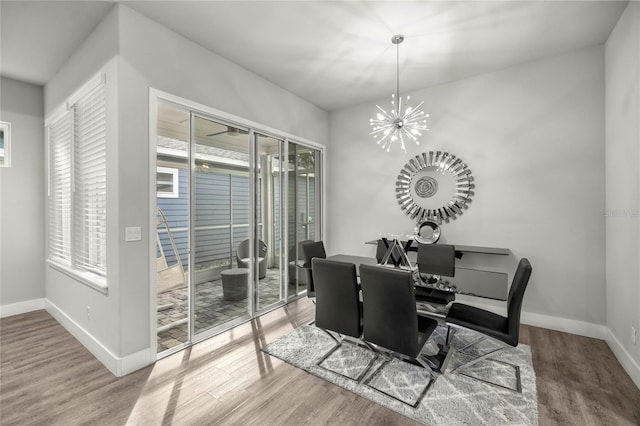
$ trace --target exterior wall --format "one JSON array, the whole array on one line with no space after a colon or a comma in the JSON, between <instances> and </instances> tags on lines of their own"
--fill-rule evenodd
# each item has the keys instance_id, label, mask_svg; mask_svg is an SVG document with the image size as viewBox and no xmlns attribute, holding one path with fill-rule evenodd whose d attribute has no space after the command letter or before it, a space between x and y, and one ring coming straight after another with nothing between
<instances>
[{"instance_id":1,"label":"exterior wall","mask_svg":"<svg viewBox=\"0 0 640 426\"><path fill-rule=\"evenodd\" d=\"M249 185L248 176L218 172L196 173L196 179L196 219L195 266L214 263L225 268L234 267L235 251L239 243L248 237L249 219ZM171 229L174 240L184 267L188 267L188 178L186 169L179 169L179 198L157 198L158 206L163 212ZM160 235L168 265L176 264L176 257L172 250L170 241L162 226ZM231 248L230 225L230 196L233 207L233 226L246 225L246 227L234 228L233 237L233 244ZM202 229L206 227L217 227L217 229Z\"/></svg>"},{"instance_id":2,"label":"exterior wall","mask_svg":"<svg viewBox=\"0 0 640 426\"><path fill-rule=\"evenodd\" d=\"M475 194L468 210L456 220L442 226L441 242L510 248L512 255L494 260L482 255L464 255L461 265L479 265L514 272L519 258L528 257L533 266L533 274L524 301L524 311L554 319L548 326L559 327L560 318L590 327L600 334L605 323L604 242L604 48L595 46L411 93L413 102L425 101L424 110L430 114L429 131L424 133L419 146L409 142L406 155L397 145L388 153L380 149L369 135L369 119L376 110L372 102L332 113L328 164L328 251L372 255L376 247L363 244L383 233L412 233L415 223L402 212L395 198L394 186L398 173L409 159L422 152L440 150L454 154L467 163L475 178ZM473 299L497 307L504 305ZM390 100L384 99L378 104L386 106Z\"/></svg>"},{"instance_id":3,"label":"exterior wall","mask_svg":"<svg viewBox=\"0 0 640 426\"><path fill-rule=\"evenodd\" d=\"M43 215L45 194L45 170L43 114L44 104L42 87L24 83L2 77L0 84L1 98L0 111L0 120L11 123L12 143L11 150L12 164L10 168L0 168L0 304L3 316L27 310L42 308L42 301L45 295L45 220ZM25 303L30 304L14 311L11 307Z\"/></svg>"},{"instance_id":4,"label":"exterior wall","mask_svg":"<svg viewBox=\"0 0 640 426\"><path fill-rule=\"evenodd\" d=\"M607 324L611 333L607 340L618 358L634 380L640 386L640 195L640 3L630 1L606 44L606 238L606 290ZM631 326L636 328L636 344L632 338Z\"/></svg>"}]
</instances>

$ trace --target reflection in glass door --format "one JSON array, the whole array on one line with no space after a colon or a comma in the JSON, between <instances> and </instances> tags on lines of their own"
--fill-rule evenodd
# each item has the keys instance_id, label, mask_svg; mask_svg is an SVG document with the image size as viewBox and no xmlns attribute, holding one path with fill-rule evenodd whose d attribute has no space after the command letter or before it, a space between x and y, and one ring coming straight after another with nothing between
<instances>
[{"instance_id":1,"label":"reflection in glass door","mask_svg":"<svg viewBox=\"0 0 640 426\"><path fill-rule=\"evenodd\" d=\"M190 341L189 328L190 309L188 280L189 254L188 249L189 243L188 215L189 211L189 111L169 103L158 103L158 135L156 143L156 236L157 336L157 353L183 347Z\"/></svg>"},{"instance_id":2,"label":"reflection in glass door","mask_svg":"<svg viewBox=\"0 0 640 426\"><path fill-rule=\"evenodd\" d=\"M258 224L254 246L256 250L254 256L258 259L258 280L254 281L256 285L256 296L255 311L262 311L283 300L284 294L282 275L282 264L283 260L281 254L283 241L281 221L283 205L282 201L283 159L284 141L255 132L255 144L257 173L256 174L257 180L255 184L256 194L255 223Z\"/></svg>"},{"instance_id":3,"label":"reflection in glass door","mask_svg":"<svg viewBox=\"0 0 640 426\"><path fill-rule=\"evenodd\" d=\"M249 199L250 185L249 136L247 130L233 127L193 114L192 123L192 140L191 163L193 171L191 213L191 250L193 262L192 287L193 334L198 335L249 315L248 296L250 292L250 203Z\"/></svg>"},{"instance_id":4,"label":"reflection in glass door","mask_svg":"<svg viewBox=\"0 0 640 426\"><path fill-rule=\"evenodd\" d=\"M321 192L318 178L320 167L320 151L294 143L289 143L288 167L288 243L290 266L296 263L297 267L289 266L289 290L288 297L293 298L307 290L306 275L300 267L303 263L303 259L300 244L309 241L315 241L321 235L317 218L320 216L320 201Z\"/></svg>"}]
</instances>

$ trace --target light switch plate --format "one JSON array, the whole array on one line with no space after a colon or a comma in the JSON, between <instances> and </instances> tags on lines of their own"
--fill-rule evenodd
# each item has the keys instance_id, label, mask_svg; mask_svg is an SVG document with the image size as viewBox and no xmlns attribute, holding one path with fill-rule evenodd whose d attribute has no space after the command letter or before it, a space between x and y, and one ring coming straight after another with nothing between
<instances>
[{"instance_id":1,"label":"light switch plate","mask_svg":"<svg viewBox=\"0 0 640 426\"><path fill-rule=\"evenodd\" d=\"M126 227L125 230L125 241L129 242L132 241L140 241L141 239L141 227Z\"/></svg>"}]
</instances>

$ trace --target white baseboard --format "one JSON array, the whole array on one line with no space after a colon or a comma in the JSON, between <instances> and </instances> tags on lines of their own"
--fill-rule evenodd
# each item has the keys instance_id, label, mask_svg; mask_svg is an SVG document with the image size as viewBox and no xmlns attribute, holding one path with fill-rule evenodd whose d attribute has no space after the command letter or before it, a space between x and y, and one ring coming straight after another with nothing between
<instances>
[{"instance_id":1,"label":"white baseboard","mask_svg":"<svg viewBox=\"0 0 640 426\"><path fill-rule=\"evenodd\" d=\"M524 324L578 335L588 337L606 340L608 328L604 325L591 323L554 316L528 312L523 310L521 314L521 323ZM480 303L470 300L465 299L463 303L479 307L506 317L506 307L497 307Z\"/></svg>"},{"instance_id":2,"label":"white baseboard","mask_svg":"<svg viewBox=\"0 0 640 426\"><path fill-rule=\"evenodd\" d=\"M558 317L522 311L521 318L521 323L534 326L598 339L605 340L619 362L638 388L640 388L640 366L623 346L609 328L603 325L574 320ZM485 305L474 301L466 300L463 303L476 306L504 316L506 315L506 308L502 308L489 305Z\"/></svg>"},{"instance_id":3,"label":"white baseboard","mask_svg":"<svg viewBox=\"0 0 640 426\"><path fill-rule=\"evenodd\" d=\"M153 363L155 360L150 348L134 353L123 358L118 357L96 339L86 330L50 301L46 299L46 305L45 309L71 334L108 369L113 374L118 377L123 376Z\"/></svg>"},{"instance_id":4,"label":"white baseboard","mask_svg":"<svg viewBox=\"0 0 640 426\"><path fill-rule=\"evenodd\" d=\"M578 335L588 337L605 340L608 328L603 325L552 316L528 312L523 311L521 317L521 323L534 326Z\"/></svg>"},{"instance_id":5,"label":"white baseboard","mask_svg":"<svg viewBox=\"0 0 640 426\"><path fill-rule=\"evenodd\" d=\"M0 318L8 317L11 316L30 312L45 309L45 298L39 298L11 304L4 305L0 306Z\"/></svg>"},{"instance_id":6,"label":"white baseboard","mask_svg":"<svg viewBox=\"0 0 640 426\"><path fill-rule=\"evenodd\" d=\"M35 299L27 301L0 306L0 318L45 309L71 334L84 346L108 369L116 376L121 377L155 362L155 354L150 347L124 357L118 357L98 341L86 330L47 299ZM525 324L573 334L605 340L618 360L637 386L640 388L640 366L625 349L617 338L606 326L558 317L522 311L521 322ZM484 304L465 299L464 303L476 306L506 316L506 309Z\"/></svg>"},{"instance_id":7,"label":"white baseboard","mask_svg":"<svg viewBox=\"0 0 640 426\"><path fill-rule=\"evenodd\" d=\"M607 329L607 333L606 340L608 344L615 356L636 385L640 390L640 366L623 346L616 336L612 333L610 329Z\"/></svg>"}]
</instances>

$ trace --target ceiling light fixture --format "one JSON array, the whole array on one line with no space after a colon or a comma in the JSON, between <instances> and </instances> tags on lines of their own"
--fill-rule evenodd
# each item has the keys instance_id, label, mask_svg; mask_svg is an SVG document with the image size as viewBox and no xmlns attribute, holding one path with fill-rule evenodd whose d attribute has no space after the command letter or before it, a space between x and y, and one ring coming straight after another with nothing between
<instances>
[{"instance_id":1,"label":"ceiling light fixture","mask_svg":"<svg viewBox=\"0 0 640 426\"><path fill-rule=\"evenodd\" d=\"M399 44L404 41L404 35L394 35L391 40L396 46L397 50L397 67L396 94L392 94L392 108L389 113L376 104L379 111L374 118L370 119L370 124L373 130L369 133L378 141L376 142L389 152L392 144L399 140L402 148L406 153L405 137L413 141L419 146L418 137L422 135L421 131L428 130L426 123L426 117L430 116L420 109L424 102L422 102L414 108L408 105L411 96L406 97L406 107L403 111L402 100L400 97L399 82Z\"/></svg>"}]
</instances>

